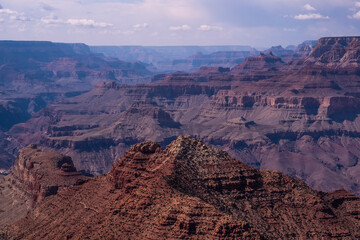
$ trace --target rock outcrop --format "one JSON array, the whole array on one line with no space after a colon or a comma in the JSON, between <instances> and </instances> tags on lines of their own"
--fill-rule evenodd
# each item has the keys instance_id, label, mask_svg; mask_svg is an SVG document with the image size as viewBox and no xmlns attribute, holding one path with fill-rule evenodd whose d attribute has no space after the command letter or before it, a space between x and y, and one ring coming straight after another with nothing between
<instances>
[{"instance_id":1,"label":"rock outcrop","mask_svg":"<svg viewBox=\"0 0 360 240\"><path fill-rule=\"evenodd\" d=\"M275 238L298 239L356 239L360 237L358 210L360 206L360 199L345 191L339 191L329 194L312 190L303 182L276 171L256 170L232 158L225 152L206 145L202 142L188 137L179 137L163 150L159 144L146 142L135 145L115 164L109 174L97 177L79 186L64 189L52 198L44 202L25 218L2 230L1 234L6 239L59 239L63 238L80 239L169 239L271 239Z\"/></svg>"},{"instance_id":2,"label":"rock outcrop","mask_svg":"<svg viewBox=\"0 0 360 240\"><path fill-rule=\"evenodd\" d=\"M232 71L233 74L250 74L256 72L263 71L263 72L280 69L284 67L286 65L282 61L280 57L274 56L272 52L268 53L270 54L265 54L261 53L260 55L253 57L249 57L242 63L235 67Z\"/></svg>"},{"instance_id":3,"label":"rock outcrop","mask_svg":"<svg viewBox=\"0 0 360 240\"><path fill-rule=\"evenodd\" d=\"M337 68L358 67L360 62L360 54L359 50L360 46L360 37L326 37L318 40L317 44L315 45L310 54L305 60L306 63L313 63L330 67Z\"/></svg>"},{"instance_id":4,"label":"rock outcrop","mask_svg":"<svg viewBox=\"0 0 360 240\"><path fill-rule=\"evenodd\" d=\"M12 178L12 183L13 185L27 194L31 197L34 203L38 203L48 196L55 195L60 188L78 184L86 179L81 173L77 172L70 157L54 153L49 153L43 152L34 144L32 144L21 151L10 173Z\"/></svg>"},{"instance_id":5,"label":"rock outcrop","mask_svg":"<svg viewBox=\"0 0 360 240\"><path fill-rule=\"evenodd\" d=\"M66 187L83 184L88 178L77 172L70 157L55 153L42 152L35 144L32 144L22 150L19 155L9 174L5 176L0 176L0 227L18 220L23 217L35 206L36 206L49 196L56 195L59 190Z\"/></svg>"}]
</instances>

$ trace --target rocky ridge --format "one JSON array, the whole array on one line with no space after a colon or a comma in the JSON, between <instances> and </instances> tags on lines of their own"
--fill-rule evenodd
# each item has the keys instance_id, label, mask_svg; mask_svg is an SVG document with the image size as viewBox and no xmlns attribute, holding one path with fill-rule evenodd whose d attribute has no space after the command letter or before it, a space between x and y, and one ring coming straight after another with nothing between
<instances>
[{"instance_id":1,"label":"rocky ridge","mask_svg":"<svg viewBox=\"0 0 360 240\"><path fill-rule=\"evenodd\" d=\"M81 185L63 189L55 196L46 200L25 218L2 230L2 235L7 239L59 239L64 237L74 239L96 239L100 238L113 239L125 238L138 239L180 238L193 239L205 238L210 239L231 239L235 238L250 239L284 238L291 239L355 239L359 237L359 210L360 199L345 191L325 193L312 190L303 182L276 171L256 170L232 158L225 152L206 145L202 142L188 137L180 137L163 150L157 143L146 142L135 145L115 164L109 174L97 177Z\"/></svg>"}]
</instances>

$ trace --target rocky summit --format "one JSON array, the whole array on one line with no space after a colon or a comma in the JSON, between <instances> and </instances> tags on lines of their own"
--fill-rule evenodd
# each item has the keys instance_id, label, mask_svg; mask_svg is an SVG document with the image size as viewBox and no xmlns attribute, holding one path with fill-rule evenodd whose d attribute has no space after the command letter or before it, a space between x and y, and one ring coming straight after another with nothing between
<instances>
[{"instance_id":1,"label":"rocky summit","mask_svg":"<svg viewBox=\"0 0 360 240\"><path fill-rule=\"evenodd\" d=\"M164 149L157 143L145 142L132 146L119 161L114 164L109 174L96 177L80 185L59 189L56 195L42 202L24 218L1 230L1 236L6 239L189 239L356 239L360 237L359 220L360 199L352 194L343 190L327 193L312 190L302 181L288 176L276 171L254 169L230 157L226 152L206 145L202 142L189 137L179 137Z\"/></svg>"}]
</instances>

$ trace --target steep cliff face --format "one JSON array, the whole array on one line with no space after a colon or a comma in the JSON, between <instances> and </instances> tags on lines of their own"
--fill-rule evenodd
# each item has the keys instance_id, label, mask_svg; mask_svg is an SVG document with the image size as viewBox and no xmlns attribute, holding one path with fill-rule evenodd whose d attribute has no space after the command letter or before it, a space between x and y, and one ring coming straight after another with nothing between
<instances>
[{"instance_id":1,"label":"steep cliff face","mask_svg":"<svg viewBox=\"0 0 360 240\"><path fill-rule=\"evenodd\" d=\"M61 189L70 186L82 184L88 179L77 172L70 157L54 153L50 153L42 152L36 145L32 144L22 150L17 158L13 167L8 175L0 177L0 227L14 222L25 216L32 208L48 197L56 194Z\"/></svg>"},{"instance_id":2,"label":"steep cliff face","mask_svg":"<svg viewBox=\"0 0 360 240\"><path fill-rule=\"evenodd\" d=\"M64 189L52 198L44 202L26 217L2 231L2 236L11 239L57 239L61 238L84 239L122 239L126 238L137 239L181 238L190 239L232 239L236 238L257 239L282 238L293 239L355 239L360 237L358 211L360 199L345 191L340 191L329 194L312 190L301 181L278 172L265 170L260 171L252 168L232 158L224 152L206 145L202 142L188 137L181 137L163 149L156 143L146 142L135 145L115 164L108 175L98 177L79 186Z\"/></svg>"},{"instance_id":3,"label":"steep cliff face","mask_svg":"<svg viewBox=\"0 0 360 240\"><path fill-rule=\"evenodd\" d=\"M360 50L359 52L360 44L360 37L327 37L319 39L317 43L311 52L309 56L305 61L325 65L331 67L358 67L360 62Z\"/></svg>"},{"instance_id":4,"label":"steep cliff face","mask_svg":"<svg viewBox=\"0 0 360 240\"><path fill-rule=\"evenodd\" d=\"M54 153L45 153L38 149L36 145L33 144L23 149L20 153L11 171L12 184L30 196L35 203L41 202L45 198L51 195L55 195L59 189L59 188L74 185L85 179L79 172L77 172L70 157Z\"/></svg>"}]
</instances>

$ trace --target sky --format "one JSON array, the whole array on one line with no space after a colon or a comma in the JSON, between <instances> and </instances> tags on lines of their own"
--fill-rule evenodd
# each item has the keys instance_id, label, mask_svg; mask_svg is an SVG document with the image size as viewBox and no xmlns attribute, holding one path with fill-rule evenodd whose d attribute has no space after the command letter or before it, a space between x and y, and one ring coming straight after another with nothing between
<instances>
[{"instance_id":1,"label":"sky","mask_svg":"<svg viewBox=\"0 0 360 240\"><path fill-rule=\"evenodd\" d=\"M80 42L92 45L134 45L157 46L192 45L249 45L255 47L268 47L280 45L285 46L293 44L298 44L306 40L316 40L321 37L332 36L355 36L360 35L360 0L354 0L216 0L70 0L0 0L0 40L42 40L58 42Z\"/></svg>"}]
</instances>

